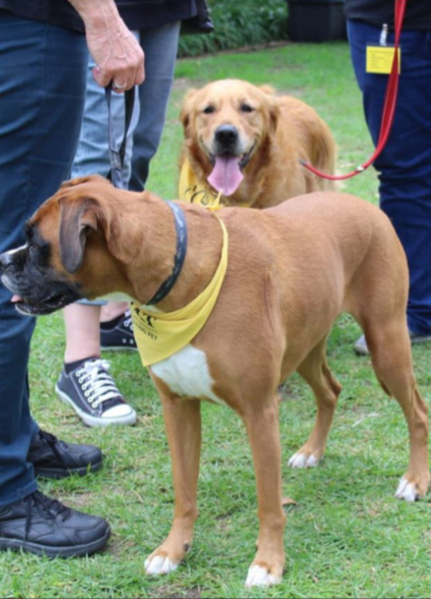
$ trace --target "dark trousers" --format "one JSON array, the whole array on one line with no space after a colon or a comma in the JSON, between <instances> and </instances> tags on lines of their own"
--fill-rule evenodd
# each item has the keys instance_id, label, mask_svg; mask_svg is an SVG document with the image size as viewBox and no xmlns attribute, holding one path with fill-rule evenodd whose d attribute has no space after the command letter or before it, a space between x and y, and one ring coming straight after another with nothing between
<instances>
[{"instance_id":1,"label":"dark trousers","mask_svg":"<svg viewBox=\"0 0 431 599\"><path fill-rule=\"evenodd\" d=\"M410 289L407 315L410 331L419 334L431 334L431 31L403 31L401 38L401 71L398 100L393 127L386 147L374 165L379 174L380 185L379 189L381 209L390 217L406 253L410 272ZM384 97L388 76L365 73L365 54L367 45L379 45L380 28L358 21L348 21L348 32L352 61L359 86L362 92L365 118L375 145L379 136ZM390 34L387 42L393 44L394 36Z\"/></svg>"},{"instance_id":2,"label":"dark trousers","mask_svg":"<svg viewBox=\"0 0 431 599\"><path fill-rule=\"evenodd\" d=\"M20 18L0 9L0 253L25 244L24 229L25 222L42 203L57 190L62 181L68 178L79 135L85 94L87 55L85 36L43 23ZM0 506L9 504L33 492L37 488L32 467L25 462L31 440L38 429L30 414L27 372L30 342L36 319L20 315L10 302L11 294L0 284Z\"/></svg>"}]
</instances>

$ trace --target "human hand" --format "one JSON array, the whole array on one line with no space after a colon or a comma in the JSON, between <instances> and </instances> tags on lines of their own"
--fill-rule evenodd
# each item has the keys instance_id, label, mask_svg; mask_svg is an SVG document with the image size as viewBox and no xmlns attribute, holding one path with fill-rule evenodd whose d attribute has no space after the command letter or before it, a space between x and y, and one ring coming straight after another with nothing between
<instances>
[{"instance_id":1,"label":"human hand","mask_svg":"<svg viewBox=\"0 0 431 599\"><path fill-rule=\"evenodd\" d=\"M93 70L94 79L100 86L105 87L111 83L114 91L120 93L144 82L144 54L138 42L126 26L119 15L115 5L111 0L69 0L79 12L84 21L86 32L86 37L89 50L97 66Z\"/></svg>"}]
</instances>

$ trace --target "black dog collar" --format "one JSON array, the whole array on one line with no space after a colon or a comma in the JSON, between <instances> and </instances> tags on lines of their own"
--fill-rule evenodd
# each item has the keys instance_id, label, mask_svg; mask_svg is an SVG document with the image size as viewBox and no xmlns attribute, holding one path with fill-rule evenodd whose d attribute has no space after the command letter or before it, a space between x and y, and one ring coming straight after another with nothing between
<instances>
[{"instance_id":1,"label":"black dog collar","mask_svg":"<svg viewBox=\"0 0 431 599\"><path fill-rule=\"evenodd\" d=\"M183 266L187 249L187 226L185 216L183 210L176 204L170 201L166 202L173 212L177 237L177 243L173 270L171 274L162 284L156 293L145 305L152 305L156 304L166 297L173 287L179 276Z\"/></svg>"}]
</instances>

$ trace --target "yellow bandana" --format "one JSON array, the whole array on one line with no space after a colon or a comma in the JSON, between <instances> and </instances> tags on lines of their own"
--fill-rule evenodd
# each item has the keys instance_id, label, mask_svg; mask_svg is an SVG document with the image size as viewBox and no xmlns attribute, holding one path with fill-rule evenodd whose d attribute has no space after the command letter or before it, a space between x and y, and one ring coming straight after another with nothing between
<instances>
[{"instance_id":1,"label":"yellow bandana","mask_svg":"<svg viewBox=\"0 0 431 599\"><path fill-rule=\"evenodd\" d=\"M201 205L207 207L214 205L217 199L217 193L208 187L205 187L198 183L195 173L191 167L189 160L185 159L180 170L179 189L179 199L187 202Z\"/></svg>"},{"instance_id":2,"label":"yellow bandana","mask_svg":"<svg viewBox=\"0 0 431 599\"><path fill-rule=\"evenodd\" d=\"M134 333L143 365L149 366L167 358L185 347L198 333L202 329L210 315L216 303L227 270L228 258L228 235L224 223L219 219L223 232L223 244L220 262L212 279L203 292L183 308L169 313L149 311L132 303L131 310L134 327Z\"/></svg>"},{"instance_id":3,"label":"yellow bandana","mask_svg":"<svg viewBox=\"0 0 431 599\"><path fill-rule=\"evenodd\" d=\"M192 168L188 159L186 158L183 163L180 171L179 186L179 199L187 202L201 205L208 208L217 207L218 208L222 197L223 199L223 205L229 206L229 202L228 198L222 196L221 192L218 193L210 188L199 183L195 173ZM235 204L236 207L249 207L251 203L244 203L242 204Z\"/></svg>"}]
</instances>

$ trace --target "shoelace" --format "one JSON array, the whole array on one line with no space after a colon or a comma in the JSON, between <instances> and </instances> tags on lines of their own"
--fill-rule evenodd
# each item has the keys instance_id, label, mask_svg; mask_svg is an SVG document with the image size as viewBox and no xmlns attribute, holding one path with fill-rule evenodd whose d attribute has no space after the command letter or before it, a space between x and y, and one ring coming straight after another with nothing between
<instances>
[{"instance_id":1,"label":"shoelace","mask_svg":"<svg viewBox=\"0 0 431 599\"><path fill-rule=\"evenodd\" d=\"M42 517L53 520L59 515L61 515L63 523L71 515L71 509L66 507L60 501L50 499L38 491L36 491L24 499L26 506L25 540L28 539L32 519L32 515L35 509Z\"/></svg>"},{"instance_id":2,"label":"shoelace","mask_svg":"<svg viewBox=\"0 0 431 599\"><path fill-rule=\"evenodd\" d=\"M130 310L127 310L124 315L124 317L123 324L125 328L128 328L133 334L133 324L131 312Z\"/></svg>"},{"instance_id":3,"label":"shoelace","mask_svg":"<svg viewBox=\"0 0 431 599\"><path fill-rule=\"evenodd\" d=\"M87 361L76 373L81 388L87 401L93 408L97 408L101 403L114 398L121 398L121 395L109 373L110 363L108 360L99 359L92 361Z\"/></svg>"}]
</instances>

